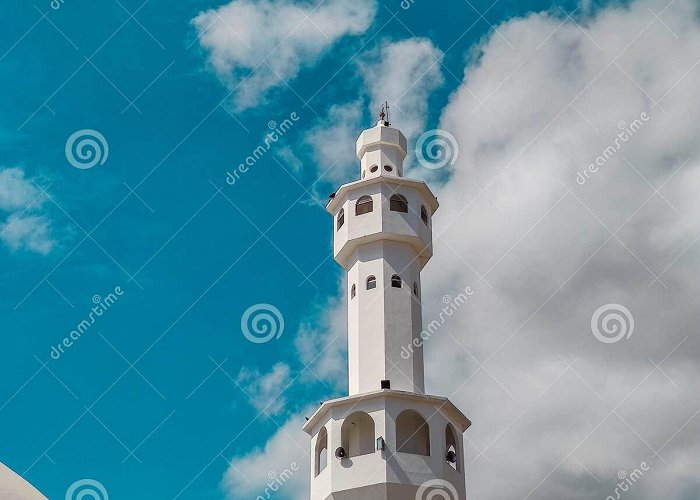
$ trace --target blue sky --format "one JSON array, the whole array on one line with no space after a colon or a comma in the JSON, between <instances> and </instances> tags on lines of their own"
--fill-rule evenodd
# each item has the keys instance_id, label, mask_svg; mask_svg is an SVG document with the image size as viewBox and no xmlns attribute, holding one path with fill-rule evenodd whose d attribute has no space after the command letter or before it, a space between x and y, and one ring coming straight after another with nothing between
<instances>
[{"instance_id":1,"label":"blue sky","mask_svg":"<svg viewBox=\"0 0 700 500\"><path fill-rule=\"evenodd\" d=\"M0 247L1 311L0 459L51 498L62 498L72 482L90 477L104 484L112 498L254 498L231 477L231 466L267 444L282 425L299 426L306 406L345 392L342 371L310 366L303 347L322 350L341 317L336 303L342 292L340 270L330 257L331 222L322 205L339 182L354 179L352 149L355 135L373 123L376 100L409 93L417 99L400 103L395 124L412 132L441 126L453 131L465 124L459 139L463 158L493 162L488 153L507 141L526 149L536 140L557 145L546 124L561 115L528 109L528 96L517 93L541 76L519 81L517 60L538 59L534 50L514 61L486 56L514 43L508 38L552 24L540 41L557 46L548 57L562 56L554 72L579 90L606 77L577 81L580 61L566 54L582 42L566 15L573 11L593 39L637 26L633 16L654 8L678 34L649 59L687 51L697 56L697 26L683 14L648 1L637 9L580 6L575 2L453 0L439 3L417 0L404 9L399 1L357 3L361 25L316 17L307 4L299 4L321 25L321 46L306 45L304 31L290 35L293 25L252 25L258 30L228 55L225 26L209 30L207 13L230 2L135 0L15 2L0 5L0 71L2 82L0 214L7 225L17 213L23 220L6 230ZM666 73L672 81L658 83L653 66L636 73L620 59L635 83L605 105L605 124L632 120L645 110L669 114L686 125L677 141L657 146L665 173L687 156L694 165L697 150L682 138L697 125L696 106L658 108L691 83L671 84L694 69L683 60ZM667 265L695 267L695 249L678 255L692 240L696 216L677 222L684 232L628 234L625 242L657 276ZM496 99L511 111L501 126L487 120L469 122L458 106L468 65L474 69L473 88L510 93ZM251 305L274 304L285 320L281 337L263 344L250 343L241 333L241 317ZM73 168L66 157L66 141L76 130L99 130L109 145L105 162L90 169ZM471 230L458 223L454 231L468 238L472 231L491 233L467 249L508 248L527 236L506 218L488 225L477 211ZM684 303L695 285L685 284L661 296L621 292L646 270L636 268L609 288L618 292L591 299L582 318L612 299ZM300 120L231 186L225 178L263 142L271 121L280 124L294 113ZM445 260L430 287L437 298L464 283L442 269L468 255L461 239L435 245ZM573 227L590 235L598 225L588 217L583 225L568 207L540 237L568 256L561 242ZM385 57L389 46L440 56L437 66L419 60L411 74L395 78ZM118 286L122 294L58 360L50 352ZM494 203L505 211L533 209L532 228L547 210L508 205L509 188L530 186L520 178L493 186ZM688 331L684 319L666 344L643 343L633 359L663 358ZM535 311L537 304L514 303L506 276L494 276L495 286L512 309L514 325ZM588 291L607 266L622 270L618 245L576 288ZM466 207L473 185L456 194L445 187L446 216ZM614 228L636 209L602 204L601 217ZM508 123L543 119L542 135L510 133ZM570 166L569 185L604 143L596 142ZM272 43L271 65L281 76L249 65ZM694 213L682 192L666 194L677 213ZM575 109L604 136L593 110L601 100ZM421 172L418 166L413 173L447 186L452 172ZM482 128L496 131L478 147L463 138ZM266 380L281 392L278 403L262 412L272 395L255 380ZM528 298L544 300L568 274L563 270L549 289L534 290ZM560 157L534 148L531 166ZM648 186L625 176L627 198ZM647 250L648 242L679 237L669 248ZM659 189L652 167L641 166L641 175ZM461 371L466 379L479 366L463 358ZM611 194L580 192L582 204ZM663 117L651 122L657 138L664 134ZM673 498L692 498L693 480ZM690 303L675 318L689 318L698 312ZM545 308L535 321L558 324ZM543 255L525 242L524 262L534 255ZM492 28L518 17L525 20L498 31ZM640 140L630 159L648 154ZM663 25L652 18L654 36L662 37ZM558 307L578 302L573 291ZM554 349L550 358L577 352ZM505 361L495 378L509 376ZM482 281L468 270L465 282ZM279 498L292 498L297 490L279 493ZM534 278L520 268L511 275ZM545 174L532 166L532 179ZM691 25L675 27L684 16ZM419 39L420 46L398 45ZM585 255L568 266L574 271Z\"/></svg>"}]
</instances>

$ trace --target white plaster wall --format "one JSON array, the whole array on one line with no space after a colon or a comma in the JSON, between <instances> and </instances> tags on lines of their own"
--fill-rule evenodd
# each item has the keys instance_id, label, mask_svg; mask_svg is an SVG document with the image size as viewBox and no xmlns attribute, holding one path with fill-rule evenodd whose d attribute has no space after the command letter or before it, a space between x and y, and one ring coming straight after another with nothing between
<instances>
[{"instance_id":1,"label":"white plaster wall","mask_svg":"<svg viewBox=\"0 0 700 500\"><path fill-rule=\"evenodd\" d=\"M403 176L403 167L402 163L404 155L399 149L382 147L378 144L368 148L360 163L360 179L368 179L381 176L394 177L399 177ZM384 165L390 165L392 168L390 172L383 169ZM377 165L379 168L374 172L371 171L371 165ZM365 177L362 177L362 172L365 172Z\"/></svg>"},{"instance_id":2,"label":"white plaster wall","mask_svg":"<svg viewBox=\"0 0 700 500\"><path fill-rule=\"evenodd\" d=\"M413 283L420 284L420 272L415 252L411 246L403 242L387 241L378 241L358 247L355 253L355 263L348 272L348 287L356 286L356 296L348 295L348 338L349 390L351 395L378 390L381 380L390 380L392 389L423 393L424 388L423 348L415 346L413 340L419 337L421 329L421 305L418 297L413 294ZM403 279L401 288L391 287L391 279L395 273ZM377 288L366 290L366 281L369 276L376 276Z\"/></svg>"},{"instance_id":3,"label":"white plaster wall","mask_svg":"<svg viewBox=\"0 0 700 500\"><path fill-rule=\"evenodd\" d=\"M424 389L423 348L418 341L422 327L420 271L432 253L431 228L420 219L420 206L428 204L422 192L412 186L395 187L379 183L368 186L359 184L346 195L344 225L336 233L334 245L337 258L342 250L344 257L341 261L348 271L348 354L350 395L379 389L381 380L391 380L392 388L422 393ZM365 194L373 197L373 212L355 216L355 202ZM390 210L390 199L394 192L402 194L408 201L409 211L405 213ZM392 274L400 274L404 285L399 289L390 287ZM377 280L377 288L366 290L366 278L373 274ZM413 283L418 286L418 296L413 295ZM356 297L352 297L351 291L354 284L356 288Z\"/></svg>"}]
</instances>

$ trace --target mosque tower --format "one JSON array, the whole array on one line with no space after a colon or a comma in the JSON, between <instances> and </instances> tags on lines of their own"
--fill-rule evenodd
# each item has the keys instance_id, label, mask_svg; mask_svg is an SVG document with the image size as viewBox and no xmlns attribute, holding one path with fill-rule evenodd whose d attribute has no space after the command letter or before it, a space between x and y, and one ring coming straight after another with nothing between
<instances>
[{"instance_id":1,"label":"mosque tower","mask_svg":"<svg viewBox=\"0 0 700 500\"><path fill-rule=\"evenodd\" d=\"M333 216L334 258L347 271L349 387L349 396L324 402L303 426L311 438L311 477L310 500L465 500L466 493L463 454L463 433L472 423L449 399L425 394L422 341L421 284L420 273L432 255L432 218L438 207L437 199L424 182L403 177L403 162L407 153L407 140L400 131L390 126L386 104L375 127L363 131L356 142L356 151L360 164L360 180L341 185L326 207Z\"/></svg>"}]
</instances>

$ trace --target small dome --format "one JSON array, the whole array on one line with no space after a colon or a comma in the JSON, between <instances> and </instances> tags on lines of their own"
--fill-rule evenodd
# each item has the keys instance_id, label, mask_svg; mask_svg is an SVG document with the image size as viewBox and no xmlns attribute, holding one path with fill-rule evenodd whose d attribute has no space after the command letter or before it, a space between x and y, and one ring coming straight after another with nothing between
<instances>
[{"instance_id":1,"label":"small dome","mask_svg":"<svg viewBox=\"0 0 700 500\"><path fill-rule=\"evenodd\" d=\"M0 499L5 500L47 500L47 498L22 478L0 462Z\"/></svg>"}]
</instances>

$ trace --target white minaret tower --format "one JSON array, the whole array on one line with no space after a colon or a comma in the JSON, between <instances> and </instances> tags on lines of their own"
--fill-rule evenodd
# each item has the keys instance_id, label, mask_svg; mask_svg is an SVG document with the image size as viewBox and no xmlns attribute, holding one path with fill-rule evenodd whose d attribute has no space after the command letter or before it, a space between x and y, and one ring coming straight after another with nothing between
<instances>
[{"instance_id":1,"label":"white minaret tower","mask_svg":"<svg viewBox=\"0 0 700 500\"><path fill-rule=\"evenodd\" d=\"M349 396L324 402L303 427L312 437L311 500L419 500L428 499L465 500L465 485L463 454L463 433L471 424L467 417L446 398L424 395L424 376L420 272L432 256L432 217L438 206L438 201L424 182L403 177L403 161L407 153L406 137L397 129L391 128L388 119L388 105L384 105L376 126L362 132L356 143L357 156L360 160L360 180L341 185L326 208L334 217L334 258L347 272L348 308Z\"/></svg>"}]
</instances>

